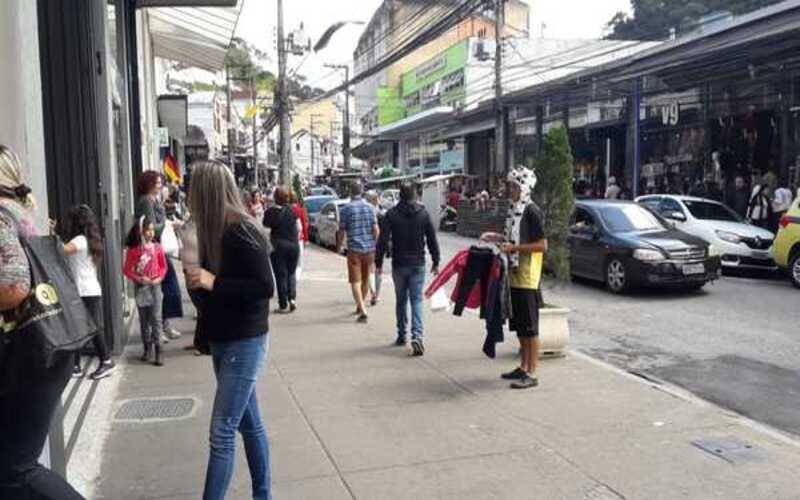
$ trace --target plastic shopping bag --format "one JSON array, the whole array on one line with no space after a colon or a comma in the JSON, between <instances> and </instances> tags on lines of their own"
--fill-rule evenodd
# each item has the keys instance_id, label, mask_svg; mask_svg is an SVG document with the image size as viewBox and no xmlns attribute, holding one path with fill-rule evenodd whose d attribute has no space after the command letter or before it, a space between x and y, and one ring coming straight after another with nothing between
<instances>
[{"instance_id":1,"label":"plastic shopping bag","mask_svg":"<svg viewBox=\"0 0 800 500\"><path fill-rule=\"evenodd\" d=\"M435 313L440 312L446 312L450 311L451 307L450 299L448 294L444 287L442 287L436 291L433 295L430 300L430 307L431 311Z\"/></svg>"},{"instance_id":2,"label":"plastic shopping bag","mask_svg":"<svg viewBox=\"0 0 800 500\"><path fill-rule=\"evenodd\" d=\"M165 253L168 257L176 259L179 258L180 248L180 244L175 231L174 227L170 221L167 221L161 237L161 245Z\"/></svg>"}]
</instances>

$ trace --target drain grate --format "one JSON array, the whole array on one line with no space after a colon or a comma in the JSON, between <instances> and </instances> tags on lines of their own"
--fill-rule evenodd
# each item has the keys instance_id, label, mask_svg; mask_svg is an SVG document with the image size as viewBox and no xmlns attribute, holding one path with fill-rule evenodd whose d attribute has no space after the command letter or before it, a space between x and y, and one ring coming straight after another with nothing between
<instances>
[{"instance_id":1,"label":"drain grate","mask_svg":"<svg viewBox=\"0 0 800 500\"><path fill-rule=\"evenodd\" d=\"M195 406L195 398L161 398L159 399L138 399L126 401L120 406L115 415L115 420L141 421L154 420L167 420L184 418L190 416Z\"/></svg>"},{"instance_id":2,"label":"drain grate","mask_svg":"<svg viewBox=\"0 0 800 500\"><path fill-rule=\"evenodd\" d=\"M710 454L733 464L761 461L765 459L766 454L763 450L753 445L735 438L731 437L730 438L714 439L701 439L692 441L692 444L698 448Z\"/></svg>"}]
</instances>

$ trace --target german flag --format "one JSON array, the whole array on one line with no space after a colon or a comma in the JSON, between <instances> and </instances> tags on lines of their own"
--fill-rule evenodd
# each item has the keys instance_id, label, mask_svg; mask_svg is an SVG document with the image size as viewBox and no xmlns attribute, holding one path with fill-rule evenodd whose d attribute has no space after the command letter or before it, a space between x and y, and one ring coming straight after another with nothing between
<instances>
[{"instance_id":1,"label":"german flag","mask_svg":"<svg viewBox=\"0 0 800 500\"><path fill-rule=\"evenodd\" d=\"M175 159L171 154L167 154L163 162L163 171L166 177L170 183L174 183L181 184L182 180L180 167Z\"/></svg>"}]
</instances>

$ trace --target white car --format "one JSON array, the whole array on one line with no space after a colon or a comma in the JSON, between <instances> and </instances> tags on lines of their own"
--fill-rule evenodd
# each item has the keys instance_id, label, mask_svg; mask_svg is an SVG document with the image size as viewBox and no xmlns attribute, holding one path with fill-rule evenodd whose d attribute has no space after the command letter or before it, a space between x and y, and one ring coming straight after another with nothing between
<instances>
[{"instance_id":1,"label":"white car","mask_svg":"<svg viewBox=\"0 0 800 500\"><path fill-rule=\"evenodd\" d=\"M636 201L674 223L677 229L706 240L720 256L723 268L773 270L777 268L770 252L775 236L772 232L748 223L726 205L717 201L695 197L674 195L649 195L637 198Z\"/></svg>"},{"instance_id":2,"label":"white car","mask_svg":"<svg viewBox=\"0 0 800 500\"><path fill-rule=\"evenodd\" d=\"M348 199L336 199L325 204L320 211L315 221L317 242L320 246L332 248L336 247L336 235L339 228L340 212L343 206L351 201Z\"/></svg>"}]
</instances>

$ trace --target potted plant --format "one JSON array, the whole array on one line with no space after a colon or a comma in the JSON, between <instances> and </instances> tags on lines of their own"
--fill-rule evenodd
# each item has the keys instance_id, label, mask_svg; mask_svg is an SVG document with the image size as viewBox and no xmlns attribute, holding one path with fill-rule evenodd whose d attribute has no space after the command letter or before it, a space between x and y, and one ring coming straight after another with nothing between
<instances>
[{"instance_id":1,"label":"potted plant","mask_svg":"<svg viewBox=\"0 0 800 500\"><path fill-rule=\"evenodd\" d=\"M565 284L570 281L570 251L568 245L569 224L574 208L573 179L574 162L566 128L558 127L550 130L543 139L543 149L534 161L534 169L538 180L533 195L534 200L543 213L545 232L549 246L545 259L545 270L558 283ZM543 355L563 356L569 340L568 310L548 303L545 295L545 306L540 312L540 331L541 351Z\"/></svg>"}]
</instances>

